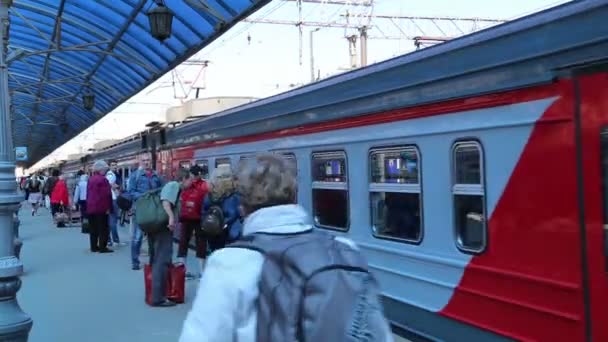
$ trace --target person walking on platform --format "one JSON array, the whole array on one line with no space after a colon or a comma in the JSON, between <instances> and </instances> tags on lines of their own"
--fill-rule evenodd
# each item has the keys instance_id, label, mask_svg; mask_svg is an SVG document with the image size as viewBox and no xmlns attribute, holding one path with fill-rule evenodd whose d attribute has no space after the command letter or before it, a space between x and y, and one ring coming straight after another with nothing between
<instances>
[{"instance_id":1,"label":"person walking on platform","mask_svg":"<svg viewBox=\"0 0 608 342\"><path fill-rule=\"evenodd\" d=\"M42 200L42 183L40 180L39 176L36 174L31 177L26 184L26 186L29 191L28 201L32 207L32 216L36 215L37 211Z\"/></svg>"},{"instance_id":2,"label":"person walking on platform","mask_svg":"<svg viewBox=\"0 0 608 342\"><path fill-rule=\"evenodd\" d=\"M73 199L73 203L76 209L80 211L81 217L81 223L86 217L87 213L86 209L87 191L87 185L89 176L82 170L77 171L77 177L79 177L79 181L74 190Z\"/></svg>"},{"instance_id":3,"label":"person walking on platform","mask_svg":"<svg viewBox=\"0 0 608 342\"><path fill-rule=\"evenodd\" d=\"M394 340L380 303L380 290L364 258L355 244L351 240L315 230L311 218L304 209L296 204L297 182L292 165L277 155L266 155L250 159L241 165L238 175L238 191L240 195L242 215L246 217L242 237L237 241L210 255L192 307L183 325L179 342L212 341L258 342L277 341L360 341L389 342Z\"/></svg>"},{"instance_id":4,"label":"person walking on platform","mask_svg":"<svg viewBox=\"0 0 608 342\"><path fill-rule=\"evenodd\" d=\"M177 256L179 261L185 264L190 240L193 234L195 235L196 256L199 260L199 276L202 271L206 254L206 239L203 235L201 227L201 214L203 201L208 192L208 185L201 177L203 169L197 165L193 165L189 171L193 178L188 187L185 187L181 194L180 220L181 228L179 239L179 246ZM187 272L186 278L194 278L194 274Z\"/></svg>"},{"instance_id":5,"label":"person walking on platform","mask_svg":"<svg viewBox=\"0 0 608 342\"><path fill-rule=\"evenodd\" d=\"M110 238L108 242L108 246L119 245L123 245L120 241L117 226L118 226L119 210L117 203L117 199L119 194L121 181L118 174L117 169L117 163L114 161L110 161L110 170L106 173L106 177L110 183L112 194L112 209L110 213L108 218L108 222L110 229Z\"/></svg>"},{"instance_id":6,"label":"person walking on platform","mask_svg":"<svg viewBox=\"0 0 608 342\"><path fill-rule=\"evenodd\" d=\"M163 183L152 167L150 157L149 155L143 155L140 160L140 167L130 175L129 181L128 192L134 204L145 192L162 187ZM133 232L132 236L131 247L132 270L140 270L140 259L139 261L143 236L143 232L137 224L136 219L137 212L134 212L132 219Z\"/></svg>"},{"instance_id":7,"label":"person walking on platform","mask_svg":"<svg viewBox=\"0 0 608 342\"><path fill-rule=\"evenodd\" d=\"M50 197L54 189L55 185L58 180L60 173L60 171L56 169L51 169L51 176L44 180L42 193L44 202L44 206L48 209L50 209L52 214L54 215L53 210L51 204Z\"/></svg>"},{"instance_id":8,"label":"person walking on platform","mask_svg":"<svg viewBox=\"0 0 608 342\"><path fill-rule=\"evenodd\" d=\"M65 213L67 205L69 207L69 196L67 186L63 176L62 177L57 169L56 174L57 179L51 191L50 196L51 212L58 228L65 227L65 223L63 220L63 215L61 219L56 219L57 213Z\"/></svg>"},{"instance_id":9,"label":"person walking on platform","mask_svg":"<svg viewBox=\"0 0 608 342\"><path fill-rule=\"evenodd\" d=\"M169 219L167 228L157 232L149 234L148 238L152 246L150 257L150 262L152 269L152 306L164 307L175 306L176 303L166 298L166 289L168 272L172 259L173 233L179 220L180 200L180 192L192 186L192 177L189 171L185 169L180 169L178 174L177 181L172 181L163 186L160 194L160 198L163 208Z\"/></svg>"},{"instance_id":10,"label":"person walking on platform","mask_svg":"<svg viewBox=\"0 0 608 342\"><path fill-rule=\"evenodd\" d=\"M105 176L108 166L106 162L102 160L97 160L93 166L93 174L89 179L87 184L86 203L86 208L90 226L90 232L89 232L91 252L109 253L114 251L107 248L109 236L108 216L112 207L112 201L111 188L109 183Z\"/></svg>"}]
</instances>

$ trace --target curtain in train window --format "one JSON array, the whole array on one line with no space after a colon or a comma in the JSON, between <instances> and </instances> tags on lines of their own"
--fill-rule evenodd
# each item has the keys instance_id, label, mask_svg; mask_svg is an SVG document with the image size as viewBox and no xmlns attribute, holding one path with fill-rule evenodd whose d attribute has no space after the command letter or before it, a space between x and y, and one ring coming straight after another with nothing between
<instances>
[{"instance_id":1,"label":"curtain in train window","mask_svg":"<svg viewBox=\"0 0 608 342\"><path fill-rule=\"evenodd\" d=\"M300 184L298 176L298 169L296 156L292 153L280 153L280 156L285 159L294 175L296 179L298 186L296 190L295 199L295 203L298 203L298 191Z\"/></svg>"},{"instance_id":2,"label":"curtain in train window","mask_svg":"<svg viewBox=\"0 0 608 342\"><path fill-rule=\"evenodd\" d=\"M452 170L453 174L452 189L454 208L454 222L458 248L464 251L469 252L478 253L483 251L487 242L487 224L485 208L485 191L483 171L483 153L481 145L477 142L471 141L457 142L453 147L452 152Z\"/></svg>"},{"instance_id":3,"label":"curtain in train window","mask_svg":"<svg viewBox=\"0 0 608 342\"><path fill-rule=\"evenodd\" d=\"M222 158L216 158L215 161L215 166L216 168L220 165L226 164L231 166L231 160L229 157L226 157Z\"/></svg>"},{"instance_id":4,"label":"curtain in train window","mask_svg":"<svg viewBox=\"0 0 608 342\"><path fill-rule=\"evenodd\" d=\"M372 150L370 154L370 182L369 186L371 205L372 228L377 237L403 240L407 242L420 242L422 238L422 210L420 160L418 151L415 146L405 146Z\"/></svg>"},{"instance_id":5,"label":"curtain in train window","mask_svg":"<svg viewBox=\"0 0 608 342\"><path fill-rule=\"evenodd\" d=\"M324 228L339 230L347 230L349 226L349 208L346 160L346 154L343 152L325 152L323 153L313 153L312 158L312 193L313 215L316 226Z\"/></svg>"},{"instance_id":6,"label":"curtain in train window","mask_svg":"<svg viewBox=\"0 0 608 342\"><path fill-rule=\"evenodd\" d=\"M244 155L240 156L239 160L239 164L237 170L240 170L243 164L248 160L256 158L256 155L255 155L249 154L251 155Z\"/></svg>"}]
</instances>

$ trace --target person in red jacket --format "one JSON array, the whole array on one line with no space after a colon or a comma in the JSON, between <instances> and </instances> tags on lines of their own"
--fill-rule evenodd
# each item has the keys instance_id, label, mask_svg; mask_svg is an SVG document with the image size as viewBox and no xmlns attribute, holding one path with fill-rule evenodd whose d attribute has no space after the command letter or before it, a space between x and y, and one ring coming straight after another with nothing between
<instances>
[{"instance_id":1,"label":"person in red jacket","mask_svg":"<svg viewBox=\"0 0 608 342\"><path fill-rule=\"evenodd\" d=\"M87 185L86 210L90 225L90 246L91 252L109 253L114 251L107 248L109 236L108 216L113 207L111 188L110 184L105 175L109 167L107 163L102 160L97 160L93 166L93 174L89 179Z\"/></svg>"},{"instance_id":2,"label":"person in red jacket","mask_svg":"<svg viewBox=\"0 0 608 342\"><path fill-rule=\"evenodd\" d=\"M207 247L205 238L202 233L201 226L201 209L204 199L208 192L208 185L201 177L203 170L200 166L194 165L189 170L194 179L191 185L182 191L180 198L181 205L180 210L181 236L180 234L179 245L177 256L180 261L185 264L187 255L189 242L194 232L196 241L196 256L199 260L200 269L199 270L199 277L202 270ZM194 276L191 272L187 272L186 277L193 278Z\"/></svg>"},{"instance_id":3,"label":"person in red jacket","mask_svg":"<svg viewBox=\"0 0 608 342\"><path fill-rule=\"evenodd\" d=\"M69 198L67 186L63 176L58 174L58 179L54 186L50 196L51 212L54 219L56 214L60 212L64 212L65 208L69 205ZM65 222L61 221L56 221L57 227L65 227Z\"/></svg>"}]
</instances>

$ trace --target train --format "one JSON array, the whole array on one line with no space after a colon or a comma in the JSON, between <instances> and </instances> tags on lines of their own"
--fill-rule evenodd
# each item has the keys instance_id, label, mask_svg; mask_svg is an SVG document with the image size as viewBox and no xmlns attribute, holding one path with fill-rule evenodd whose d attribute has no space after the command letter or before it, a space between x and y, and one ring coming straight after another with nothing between
<instances>
[{"instance_id":1,"label":"train","mask_svg":"<svg viewBox=\"0 0 608 342\"><path fill-rule=\"evenodd\" d=\"M395 328L412 339L441 341L608 341L608 329L600 322L608 316L608 30L608 0L574 1L434 46L339 75L178 126L152 128L118 144L63 165L67 171L85 167L97 159L115 159L126 176L144 154L150 155L158 172L169 180L181 166L204 165L211 169L223 163L237 167L240 161L261 152L282 154L297 166L298 202L312 214L315 227L353 240L361 248L381 285L385 312Z\"/></svg>"}]
</instances>

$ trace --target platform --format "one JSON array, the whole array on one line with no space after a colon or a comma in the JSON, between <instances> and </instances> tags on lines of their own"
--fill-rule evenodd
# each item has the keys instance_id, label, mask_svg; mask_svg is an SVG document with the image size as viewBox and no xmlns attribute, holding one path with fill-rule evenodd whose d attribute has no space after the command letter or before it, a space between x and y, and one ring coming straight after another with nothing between
<instances>
[{"instance_id":1,"label":"platform","mask_svg":"<svg viewBox=\"0 0 608 342\"><path fill-rule=\"evenodd\" d=\"M186 281L186 303L172 308L153 308L146 305L144 299L143 271L130 270L130 245L114 247L115 252L108 254L90 253L88 235L82 234L79 226L57 228L53 226L48 210L40 208L38 216L32 217L29 206L25 205L20 213L21 224L20 235L23 241L21 256L24 265L23 286L18 295L19 304L34 320L29 342L70 342L74 341L101 342L133 342L137 341L156 342L177 341L184 321L196 293L198 280ZM122 241L129 241L129 227L118 228ZM404 342L402 338L395 342ZM194 264L194 257L189 260ZM148 258L143 257L142 262Z\"/></svg>"}]
</instances>

